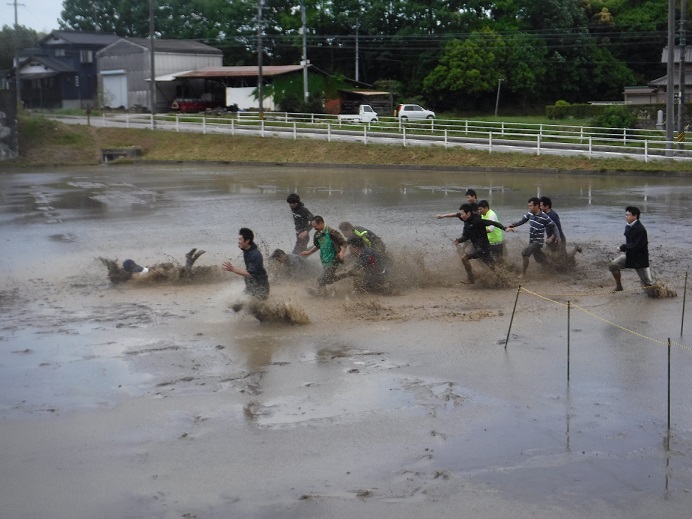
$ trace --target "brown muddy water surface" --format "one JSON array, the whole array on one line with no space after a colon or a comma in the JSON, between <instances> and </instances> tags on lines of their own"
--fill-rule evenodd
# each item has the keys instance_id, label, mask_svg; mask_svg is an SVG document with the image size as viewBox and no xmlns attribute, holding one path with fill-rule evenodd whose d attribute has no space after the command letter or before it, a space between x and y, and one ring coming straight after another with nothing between
<instances>
[{"instance_id":1,"label":"brown muddy water surface","mask_svg":"<svg viewBox=\"0 0 692 519\"><path fill-rule=\"evenodd\" d=\"M692 499L692 347L682 325L684 283L692 246L688 223L692 202L692 181L678 179L479 173L377 169L307 169L276 167L122 166L0 174L0 268L0 518L228 518L643 517L688 517ZM332 227L345 219L379 233L392 255L396 296L353 295L347 280L337 283L334 295L320 300L306 293L313 283L272 277L271 306L305 317L306 324L260 323L247 312L231 310L244 288L240 277L219 270L222 261L243 262L236 244L238 227L250 226L266 259L274 248L292 249L293 226L285 195L294 191ZM506 224L521 218L530 195L551 195L569 242L584 248L570 272L545 271L532 261L517 304L507 349L504 344L517 294L520 249L528 242L528 225L506 235L508 266L495 274L476 264L477 284L468 286L452 241L462 233L458 219L435 220L434 214L456 211L467 187L474 187ZM625 292L614 294L607 263L623 239L625 205L638 205L649 233L653 275L677 297L651 298L640 291L635 272L624 271ZM134 259L141 265L181 264L192 247L204 249L196 276L185 280L138 280L112 285L99 258ZM671 427L668 435L667 394L667 339L671 337ZM570 348L569 384L567 380L567 344Z\"/></svg>"}]
</instances>

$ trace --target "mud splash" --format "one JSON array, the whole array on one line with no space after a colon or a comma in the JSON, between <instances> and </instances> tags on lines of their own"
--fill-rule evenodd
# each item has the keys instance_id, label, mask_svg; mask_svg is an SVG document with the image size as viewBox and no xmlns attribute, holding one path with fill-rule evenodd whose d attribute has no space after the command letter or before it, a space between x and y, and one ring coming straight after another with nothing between
<instances>
[{"instance_id":1,"label":"mud splash","mask_svg":"<svg viewBox=\"0 0 692 519\"><path fill-rule=\"evenodd\" d=\"M656 299L667 298L672 298L677 297L677 292L667 286L667 284L659 280L654 283L651 287L644 287L643 290L648 297Z\"/></svg>"},{"instance_id":2,"label":"mud splash","mask_svg":"<svg viewBox=\"0 0 692 519\"><path fill-rule=\"evenodd\" d=\"M279 323L295 325L305 325L310 323L310 319L304 309L295 303L289 300L265 302L254 300L246 304L247 311L259 321L265 323Z\"/></svg>"}]
</instances>

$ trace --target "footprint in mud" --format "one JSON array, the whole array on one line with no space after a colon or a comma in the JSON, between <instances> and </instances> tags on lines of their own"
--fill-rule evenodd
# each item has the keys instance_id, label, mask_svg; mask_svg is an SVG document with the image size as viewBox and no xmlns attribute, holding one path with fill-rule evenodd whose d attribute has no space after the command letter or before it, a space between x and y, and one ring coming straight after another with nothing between
<instances>
[{"instance_id":1,"label":"footprint in mud","mask_svg":"<svg viewBox=\"0 0 692 519\"><path fill-rule=\"evenodd\" d=\"M273 413L272 408L276 406L265 406L257 402L250 402L243 407L245 417L253 421L257 421L259 418L270 417Z\"/></svg>"}]
</instances>

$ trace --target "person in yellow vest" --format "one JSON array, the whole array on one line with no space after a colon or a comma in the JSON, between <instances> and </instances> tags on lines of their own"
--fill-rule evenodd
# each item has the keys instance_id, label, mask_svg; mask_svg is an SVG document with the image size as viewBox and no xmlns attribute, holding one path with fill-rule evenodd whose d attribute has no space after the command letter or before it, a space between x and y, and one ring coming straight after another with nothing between
<instances>
[{"instance_id":1,"label":"person in yellow vest","mask_svg":"<svg viewBox=\"0 0 692 519\"><path fill-rule=\"evenodd\" d=\"M313 242L313 246L309 249L300 253L301 256L308 256L319 250L323 271L317 280L318 286L317 296L326 294L326 285L334 283L336 270L339 264L343 263L346 250L346 241L339 231L328 227L322 216L314 216L311 222L312 226L315 231Z\"/></svg>"},{"instance_id":2,"label":"person in yellow vest","mask_svg":"<svg viewBox=\"0 0 692 519\"><path fill-rule=\"evenodd\" d=\"M490 245L490 251L496 261L501 261L504 254L504 247L502 230L495 226L490 226L485 228L488 234L488 238ZM499 221L497 214L490 208L487 200L482 200L478 202L478 209L482 219L494 221Z\"/></svg>"},{"instance_id":3,"label":"person in yellow vest","mask_svg":"<svg viewBox=\"0 0 692 519\"><path fill-rule=\"evenodd\" d=\"M346 240L355 237L361 238L365 246L373 250L385 259L386 253L386 246L380 237L372 231L361 226L355 226L351 223L347 221L339 223L339 228L343 234Z\"/></svg>"}]
</instances>

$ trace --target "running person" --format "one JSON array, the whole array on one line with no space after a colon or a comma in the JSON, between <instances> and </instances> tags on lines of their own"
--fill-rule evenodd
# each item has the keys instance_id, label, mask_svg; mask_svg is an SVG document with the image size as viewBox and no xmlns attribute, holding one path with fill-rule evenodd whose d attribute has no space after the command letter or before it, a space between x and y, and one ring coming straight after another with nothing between
<instances>
[{"instance_id":1,"label":"running person","mask_svg":"<svg viewBox=\"0 0 692 519\"><path fill-rule=\"evenodd\" d=\"M523 264L521 277L525 277L529 264L529 257L533 255L537 263L545 263L546 259L545 255L542 250L544 242L552 243L559 240L559 232L555 223L548 215L541 211L540 206L540 199L537 197L531 197L528 201L528 212L518 221L509 225L507 228L511 230L530 221L529 245L522 252L522 256ZM552 230L552 235L545 241L545 234L549 228Z\"/></svg>"}]
</instances>

